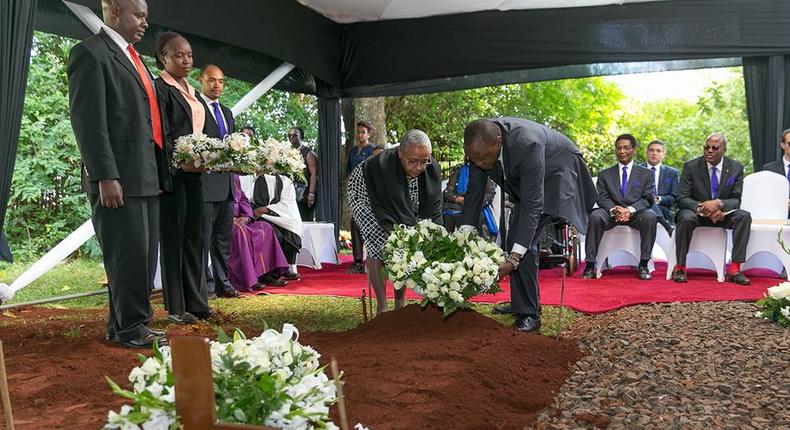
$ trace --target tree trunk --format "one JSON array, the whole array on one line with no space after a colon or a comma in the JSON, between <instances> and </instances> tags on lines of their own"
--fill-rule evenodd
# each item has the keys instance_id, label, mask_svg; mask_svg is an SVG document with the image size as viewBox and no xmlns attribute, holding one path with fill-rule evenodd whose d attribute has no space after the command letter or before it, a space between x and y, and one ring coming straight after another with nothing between
<instances>
[{"instance_id":1,"label":"tree trunk","mask_svg":"<svg viewBox=\"0 0 790 430\"><path fill-rule=\"evenodd\" d=\"M364 120L370 122L374 128L371 133L370 142L381 146L386 149L387 140L385 97L376 97L374 98L357 98L354 102L354 113L355 119L354 123Z\"/></svg>"}]
</instances>

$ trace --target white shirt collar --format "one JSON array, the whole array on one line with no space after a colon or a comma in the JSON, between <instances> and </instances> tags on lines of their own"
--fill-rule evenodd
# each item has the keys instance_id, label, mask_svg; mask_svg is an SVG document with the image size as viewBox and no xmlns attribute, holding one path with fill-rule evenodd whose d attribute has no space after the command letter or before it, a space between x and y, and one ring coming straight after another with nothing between
<instances>
[{"instance_id":1,"label":"white shirt collar","mask_svg":"<svg viewBox=\"0 0 790 430\"><path fill-rule=\"evenodd\" d=\"M210 98L201 92L200 94L203 99L206 103L206 104L210 105L215 102L218 102L218 100L215 100Z\"/></svg>"},{"instance_id":2,"label":"white shirt collar","mask_svg":"<svg viewBox=\"0 0 790 430\"><path fill-rule=\"evenodd\" d=\"M790 165L790 161L786 155L783 155L783 163L785 167L786 168L789 163Z\"/></svg>"},{"instance_id":3,"label":"white shirt collar","mask_svg":"<svg viewBox=\"0 0 790 430\"><path fill-rule=\"evenodd\" d=\"M630 162L626 165L623 164L618 161L619 170L622 170L623 167L627 167L627 171L631 172L634 162L632 159L631 162Z\"/></svg>"},{"instance_id":4,"label":"white shirt collar","mask_svg":"<svg viewBox=\"0 0 790 430\"><path fill-rule=\"evenodd\" d=\"M123 38L123 36L113 29L105 25L104 24L103 28L113 41L118 45L122 52L124 52L128 57L127 47L131 44Z\"/></svg>"},{"instance_id":5,"label":"white shirt collar","mask_svg":"<svg viewBox=\"0 0 790 430\"><path fill-rule=\"evenodd\" d=\"M662 163L659 162L659 163L655 165L650 165L648 162L648 168L650 169L655 168L657 171L661 169Z\"/></svg>"},{"instance_id":6,"label":"white shirt collar","mask_svg":"<svg viewBox=\"0 0 790 430\"><path fill-rule=\"evenodd\" d=\"M723 156L719 163L715 166L717 168L717 172L721 173L724 159L724 157ZM712 167L715 167L710 164L711 163L706 162L709 172L710 172Z\"/></svg>"}]
</instances>

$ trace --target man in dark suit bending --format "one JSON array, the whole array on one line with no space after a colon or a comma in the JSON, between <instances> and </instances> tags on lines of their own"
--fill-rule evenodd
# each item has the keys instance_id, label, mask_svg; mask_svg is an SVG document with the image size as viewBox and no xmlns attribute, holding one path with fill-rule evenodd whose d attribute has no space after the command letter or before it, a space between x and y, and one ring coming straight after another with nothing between
<instances>
[{"instance_id":1,"label":"man in dark suit bending","mask_svg":"<svg viewBox=\"0 0 790 430\"><path fill-rule=\"evenodd\" d=\"M679 186L679 173L677 169L663 164L663 160L665 156L665 146L663 142L659 140L654 140L648 144L646 152L646 167L653 173L655 186L654 195L654 203L650 208L658 217L658 221L667 231L671 235L674 228L672 209L676 202L677 194Z\"/></svg>"},{"instance_id":2,"label":"man in dark suit bending","mask_svg":"<svg viewBox=\"0 0 790 430\"><path fill-rule=\"evenodd\" d=\"M542 230L552 216L562 217L583 232L587 226L587 215L595 201L595 189L588 170L576 145L567 137L538 123L522 119L505 117L491 120L481 119L471 122L464 131L464 152L470 162L468 187L462 209L461 230L472 230L478 224L489 177L495 181L510 197L514 205L507 227L500 221L501 245L510 254L499 269L499 279L510 274L511 304L494 309L499 313L512 313L518 315L515 324L519 331L535 331L541 327L538 280L538 248Z\"/></svg>"},{"instance_id":3,"label":"man in dark suit bending","mask_svg":"<svg viewBox=\"0 0 790 430\"><path fill-rule=\"evenodd\" d=\"M655 187L653 172L644 167L637 165L633 160L638 143L635 137L629 134L622 134L615 139L615 146L618 163L611 167L600 172L597 180L598 202L599 207L590 213L586 241L586 263L583 275L585 279L595 278L595 270L597 251L604 232L618 225L626 225L638 231L640 236L640 260L638 266L638 276L640 280L648 280L652 279L648 266L656 236L657 216L650 208L653 204Z\"/></svg>"},{"instance_id":4,"label":"man in dark suit bending","mask_svg":"<svg viewBox=\"0 0 790 430\"><path fill-rule=\"evenodd\" d=\"M128 347L150 347L156 339L165 344L164 333L147 328L147 323L152 317L150 299L159 235L159 192L167 188L167 160L162 151L163 139L162 120L151 76L133 46L144 34L147 28L147 3L143 0L102 0L102 9L105 26L99 33L74 46L71 51L68 66L70 115L82 162L82 185L89 198L94 228L103 253L103 259L109 282L109 313L106 337Z\"/></svg>"},{"instance_id":5,"label":"man in dark suit bending","mask_svg":"<svg viewBox=\"0 0 790 430\"><path fill-rule=\"evenodd\" d=\"M733 230L733 242L732 261L726 276L726 281L749 286L751 281L740 271L740 266L745 260L746 250L750 234L751 218L749 212L739 209L743 184L744 169L742 164L725 156L727 141L725 133L713 133L706 139L703 156L686 162L683 167L678 196L678 212L676 216L677 229L675 234L677 263L672 276L674 282L688 282L685 268L686 258L694 229L698 226L718 227Z\"/></svg>"},{"instance_id":6,"label":"man in dark suit bending","mask_svg":"<svg viewBox=\"0 0 790 430\"><path fill-rule=\"evenodd\" d=\"M787 177L790 182L790 128L782 132L782 138L780 143L780 147L782 151L782 159L767 163L764 165L763 170L771 171ZM788 200L788 218L790 218L790 197Z\"/></svg>"},{"instance_id":7,"label":"man in dark suit bending","mask_svg":"<svg viewBox=\"0 0 790 430\"><path fill-rule=\"evenodd\" d=\"M228 276L228 259L230 255L230 247L232 232L234 200L231 185L231 174L208 172L202 175L204 200L204 242L203 259L207 291L212 292L219 297L238 297L238 292L231 286ZM221 139L235 131L235 122L231 110L219 102L224 86L224 74L218 66L210 64L203 68L200 78L201 88L201 97L207 113L203 131L207 136ZM209 255L212 261L210 271L207 265Z\"/></svg>"}]
</instances>

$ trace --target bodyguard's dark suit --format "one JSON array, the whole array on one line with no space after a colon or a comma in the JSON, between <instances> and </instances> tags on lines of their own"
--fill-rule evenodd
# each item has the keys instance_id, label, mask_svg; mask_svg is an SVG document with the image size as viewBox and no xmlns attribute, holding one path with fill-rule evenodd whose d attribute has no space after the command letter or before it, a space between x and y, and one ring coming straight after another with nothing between
<instances>
[{"instance_id":1,"label":"bodyguard's dark suit","mask_svg":"<svg viewBox=\"0 0 790 430\"><path fill-rule=\"evenodd\" d=\"M231 184L231 175L227 173L217 173L207 172L202 175L204 206L204 246L203 253L204 279L207 291L219 292L223 291L235 291L228 280L228 259L230 255L230 248L233 220L233 194ZM222 139L217 122L212 114L214 107L206 105L201 96L199 99L206 109L206 118L203 133L210 137ZM219 105L225 119L227 133L235 133L235 122L231 110L220 103ZM209 254L211 258L211 272L208 268L208 258Z\"/></svg>"},{"instance_id":2,"label":"bodyguard's dark suit","mask_svg":"<svg viewBox=\"0 0 790 430\"><path fill-rule=\"evenodd\" d=\"M668 230L673 226L672 207L676 204L679 185L679 174L678 170L672 167L662 164L660 168L659 181L656 195L661 198L659 203L653 203L650 209L658 216L658 221ZM647 165L643 166L652 173L651 166Z\"/></svg>"},{"instance_id":3,"label":"bodyguard's dark suit","mask_svg":"<svg viewBox=\"0 0 790 430\"><path fill-rule=\"evenodd\" d=\"M470 164L469 183L462 214L462 224L472 226L477 225L484 200L489 176L510 195L514 204L503 247L509 251L516 242L527 249L516 271L510 273L511 297L511 307L515 313L537 317L540 313L538 282L538 246L542 230L552 215L562 217L584 232L587 227L587 215L595 200L595 188L581 154L572 141L563 135L538 123L517 118L506 117L491 120L501 129L503 146L503 163L498 162L493 169L484 171Z\"/></svg>"},{"instance_id":4,"label":"bodyguard's dark suit","mask_svg":"<svg viewBox=\"0 0 790 430\"><path fill-rule=\"evenodd\" d=\"M764 164L763 170L771 171L779 174L785 176L784 159L782 158L779 160L774 161Z\"/></svg>"},{"instance_id":5,"label":"bodyguard's dark suit","mask_svg":"<svg viewBox=\"0 0 790 430\"><path fill-rule=\"evenodd\" d=\"M638 231L640 235L640 260L645 261L650 259L656 236L657 216L650 208L653 204L655 187L653 171L633 163L627 182L627 188L624 196L621 192L621 167L619 163L600 172L597 180L598 202L598 208L593 210L590 215L586 238L586 262L596 264L597 251L604 232L613 228L618 225L626 225ZM624 207L633 207L635 211L627 223L617 223L611 215L611 210L617 206Z\"/></svg>"},{"instance_id":6,"label":"bodyguard's dark suit","mask_svg":"<svg viewBox=\"0 0 790 430\"><path fill-rule=\"evenodd\" d=\"M196 313L208 312L207 292L202 281L204 271L203 260L203 196L201 174L185 172L171 168L172 191L162 194L160 205L162 278L166 310L172 315L180 315L185 312ZM177 137L193 133L191 109L179 90L169 85L161 78L157 78L155 82L167 131L165 138L166 152L172 154Z\"/></svg>"},{"instance_id":7,"label":"bodyguard's dark suit","mask_svg":"<svg viewBox=\"0 0 790 430\"><path fill-rule=\"evenodd\" d=\"M159 190L166 185L165 156L157 148L153 138L150 109L142 81L132 63L103 29L98 33L71 48L68 66L70 118L81 156L81 182L90 202L93 225L103 253L103 259L109 282L109 315L106 332L110 338L125 342L145 336L151 331L145 325L152 317L149 298L156 266L156 255L159 236ZM115 209L103 207L100 202L99 180L116 179L120 182L123 193L123 206Z\"/></svg>"},{"instance_id":8,"label":"bodyguard's dark suit","mask_svg":"<svg viewBox=\"0 0 790 430\"><path fill-rule=\"evenodd\" d=\"M678 265L685 265L689 246L694 230L697 226L708 226L733 229L733 245L732 262L744 262L750 233L751 215L746 211L739 209L743 184L744 169L742 164L727 157L723 157L722 171L718 173L720 177L718 194L716 198L721 200L724 205L723 212L736 211L727 215L720 223L715 224L708 218L696 215L696 210L699 203L712 199L711 192L711 182L707 163L703 157L699 157L684 164L681 177L678 198L678 212L676 216L676 252Z\"/></svg>"}]
</instances>

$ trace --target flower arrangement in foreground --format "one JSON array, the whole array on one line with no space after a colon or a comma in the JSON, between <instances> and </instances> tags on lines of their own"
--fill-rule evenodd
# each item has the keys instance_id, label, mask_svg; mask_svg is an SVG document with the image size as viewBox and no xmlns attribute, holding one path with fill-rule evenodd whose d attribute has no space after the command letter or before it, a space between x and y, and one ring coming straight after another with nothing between
<instances>
[{"instance_id":1,"label":"flower arrangement in foreground","mask_svg":"<svg viewBox=\"0 0 790 430\"><path fill-rule=\"evenodd\" d=\"M449 233L441 226L435 224L428 220L421 220L415 227L395 226L384 247L385 268L387 276L391 279L396 290L407 287L423 296L422 306L433 303L442 308L445 317L451 314L458 309L469 307L469 298L482 293L492 294L501 291L497 282L498 267L504 260L503 252L497 245L479 237L475 231Z\"/></svg>"},{"instance_id":2,"label":"flower arrangement in foreground","mask_svg":"<svg viewBox=\"0 0 790 430\"><path fill-rule=\"evenodd\" d=\"M299 344L297 328L285 323L281 333L271 329L264 331L258 338L246 339L238 329L231 340L221 334L228 342L211 342L210 348L218 418L222 422L265 425L286 429L339 429L329 418L329 406L336 402L336 387L319 366L319 354L310 347ZM129 375L132 391L124 390L112 381L108 380L115 393L134 402L122 407L120 413L110 411L104 429L176 430L181 428L176 414L172 362L169 347L155 348L151 358L140 356L142 365L133 369Z\"/></svg>"},{"instance_id":3,"label":"flower arrangement in foreground","mask_svg":"<svg viewBox=\"0 0 790 430\"><path fill-rule=\"evenodd\" d=\"M172 166L177 169L190 162L195 168L204 167L207 171L224 172L253 173L257 170L259 154L257 148L251 144L249 139L244 133L233 133L227 136L222 140L209 137L201 133L180 136L176 139L172 159Z\"/></svg>"},{"instance_id":4,"label":"flower arrangement in foreground","mask_svg":"<svg viewBox=\"0 0 790 430\"><path fill-rule=\"evenodd\" d=\"M278 173L286 175L294 181L300 180L305 181L303 169L305 168L305 164L298 149L293 148L289 142L281 142L269 137L268 139L260 143L258 151L259 155L259 159L258 174L273 174Z\"/></svg>"},{"instance_id":5,"label":"flower arrangement in foreground","mask_svg":"<svg viewBox=\"0 0 790 430\"><path fill-rule=\"evenodd\" d=\"M755 316L759 318L770 320L785 328L790 328L790 282L783 282L776 286L768 288L765 298L758 301L757 305L762 309L756 313Z\"/></svg>"}]
</instances>

